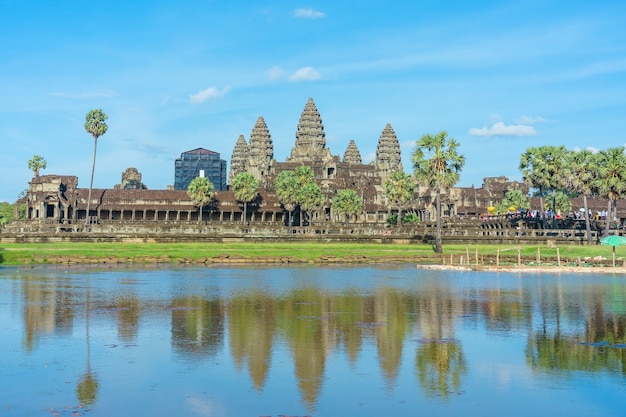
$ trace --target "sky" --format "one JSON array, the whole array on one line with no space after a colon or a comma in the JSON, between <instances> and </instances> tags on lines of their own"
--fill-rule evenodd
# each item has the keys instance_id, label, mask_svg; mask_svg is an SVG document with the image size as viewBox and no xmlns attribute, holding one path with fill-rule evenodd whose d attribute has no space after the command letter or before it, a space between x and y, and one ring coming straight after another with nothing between
<instances>
[{"instance_id":1,"label":"sky","mask_svg":"<svg viewBox=\"0 0 626 417\"><path fill-rule=\"evenodd\" d=\"M163 189L174 183L174 161L183 152L201 147L220 153L230 166L231 154L240 133L248 140L258 116L264 117L273 140L275 160L284 161L294 145L297 123L309 97L314 99L325 127L327 149L342 157L350 141L354 139L365 163L374 160L378 139L387 122L391 124L400 142L404 171L412 174L411 155L420 136L445 131L460 143L458 150L467 159L458 186L481 186L485 177L504 176L521 182L520 155L531 146L563 145L570 149L604 149L626 145L626 1L596 1L439 1L435 0L287 1L160 0L47 2L28 0L0 0L0 201L14 202L33 177L27 161L37 154L48 162L43 174L76 175L81 188L89 188L94 140L84 129L85 116L90 109L102 109L108 116L108 132L98 139L94 188L114 188L126 168L137 167L149 189Z\"/></svg>"}]
</instances>

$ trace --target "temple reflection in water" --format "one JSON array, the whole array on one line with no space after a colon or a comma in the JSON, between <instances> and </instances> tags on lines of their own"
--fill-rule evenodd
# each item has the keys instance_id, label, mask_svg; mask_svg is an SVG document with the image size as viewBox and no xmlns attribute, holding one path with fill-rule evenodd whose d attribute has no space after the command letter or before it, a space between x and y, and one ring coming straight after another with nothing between
<instances>
[{"instance_id":1,"label":"temple reflection in water","mask_svg":"<svg viewBox=\"0 0 626 417\"><path fill-rule=\"evenodd\" d=\"M77 389L86 404L94 401L98 391L97 364L90 356L89 342L100 329L115 329L118 343L130 346L138 342L143 332L160 332L163 339L169 338L173 359L195 364L213 361L217 355L230 354L237 371L247 373L255 391L263 392L279 347L290 354L279 359L292 367L302 401L315 405L321 392L330 356L340 355L354 367L364 349L375 350L379 370L389 391L395 389L402 362L413 363L415 384L428 396L445 398L463 391L464 378L472 364L467 360L462 339L457 336L457 328L479 329L502 338L512 334L526 334L526 345L519 348L531 372L580 371L626 376L625 344L626 308L626 286L620 284L597 286L585 279L578 285L563 285L559 280L533 281L533 285L520 284L499 286L497 280L491 280L489 285L446 285L446 279L427 277L409 287L396 285L393 280L368 287L361 286L356 279L350 284L335 288L315 281L315 271L303 268L264 271L305 277L297 283L286 279L268 284L259 278L255 285L239 285L237 275L214 280L212 270L197 270L192 280L168 281L166 286L150 281L165 271L154 271L148 276L119 272L106 283L91 283L100 275L83 271L80 275L24 273L13 275L11 283L12 297L21 297L23 324L22 344L27 352L45 348L47 335L63 336L86 331L87 352L85 378ZM406 357L407 344L415 347L413 357Z\"/></svg>"}]
</instances>

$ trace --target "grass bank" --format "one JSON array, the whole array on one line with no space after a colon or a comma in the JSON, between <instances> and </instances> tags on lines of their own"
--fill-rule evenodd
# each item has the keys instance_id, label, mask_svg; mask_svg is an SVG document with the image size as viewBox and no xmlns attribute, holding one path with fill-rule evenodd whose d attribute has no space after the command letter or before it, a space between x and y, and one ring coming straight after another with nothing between
<instances>
[{"instance_id":1,"label":"grass bank","mask_svg":"<svg viewBox=\"0 0 626 417\"><path fill-rule=\"evenodd\" d=\"M224 262L404 262L460 264L461 262L475 264L514 263L520 258L526 263L554 263L558 259L564 263L577 263L581 262L606 264L612 260L611 248L606 246L572 246L552 247L537 245L516 246L512 245L444 245L444 254L436 254L431 245L404 244L335 243L300 242L267 243L61 243L23 244L5 244L0 246L0 264L7 265L57 263L94 263L155 262L170 263L191 262L202 263ZM617 257L620 266L626 256L626 247L617 249Z\"/></svg>"}]
</instances>

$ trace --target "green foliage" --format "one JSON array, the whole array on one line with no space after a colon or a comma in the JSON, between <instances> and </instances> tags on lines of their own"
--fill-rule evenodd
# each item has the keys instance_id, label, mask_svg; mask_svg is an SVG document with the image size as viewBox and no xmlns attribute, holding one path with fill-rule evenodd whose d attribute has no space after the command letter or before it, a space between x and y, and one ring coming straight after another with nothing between
<instances>
[{"instance_id":1,"label":"green foliage","mask_svg":"<svg viewBox=\"0 0 626 417\"><path fill-rule=\"evenodd\" d=\"M14 206L11 204L7 202L0 202L0 224L6 224L10 222L14 219Z\"/></svg>"},{"instance_id":2,"label":"green foliage","mask_svg":"<svg viewBox=\"0 0 626 417\"><path fill-rule=\"evenodd\" d=\"M363 207L361 199L355 191L350 189L346 189L338 192L332 202L332 207L335 212L340 215L344 215L346 220L346 226L349 222L349 217L357 214L362 211L362 207Z\"/></svg>"},{"instance_id":3,"label":"green foliage","mask_svg":"<svg viewBox=\"0 0 626 417\"><path fill-rule=\"evenodd\" d=\"M507 192L503 200L496 204L496 211L502 214L507 213L511 207L516 210L523 209L529 209L530 205L528 197L519 190L512 190Z\"/></svg>"},{"instance_id":4,"label":"green foliage","mask_svg":"<svg viewBox=\"0 0 626 417\"><path fill-rule=\"evenodd\" d=\"M96 109L88 112L86 116L85 121L84 127L87 132L93 136L96 141L100 136L105 134L108 128L106 121L109 117L100 109Z\"/></svg>"},{"instance_id":5,"label":"green foliage","mask_svg":"<svg viewBox=\"0 0 626 417\"><path fill-rule=\"evenodd\" d=\"M436 227L435 250L438 254L442 252L441 220L441 191L446 190L454 186L460 180L460 173L465 163L465 157L459 154L457 150L459 143L453 138L448 138L446 130L433 135L427 134L422 136L417 142L412 157L415 178L436 191Z\"/></svg>"},{"instance_id":6,"label":"green foliage","mask_svg":"<svg viewBox=\"0 0 626 417\"><path fill-rule=\"evenodd\" d=\"M190 198L196 206L198 206L200 211L199 220L202 220L202 208L211 201L213 200L214 196L214 185L205 177L195 177L191 182L188 187L187 192Z\"/></svg>"},{"instance_id":7,"label":"green foliage","mask_svg":"<svg viewBox=\"0 0 626 417\"><path fill-rule=\"evenodd\" d=\"M289 223L291 226L291 213L298 205L302 211L309 213L313 210L319 208L324 201L324 197L319 186L315 180L314 174L311 168L303 165L298 167L294 170L289 170L280 172L275 181L275 187L277 195L281 203L290 213L290 219Z\"/></svg>"},{"instance_id":8,"label":"green foliage","mask_svg":"<svg viewBox=\"0 0 626 417\"><path fill-rule=\"evenodd\" d=\"M416 224L420 222L419 216L416 214L411 212L406 214L401 218L401 224ZM386 223L390 226L397 226L398 224L398 214L394 213L387 218Z\"/></svg>"},{"instance_id":9,"label":"green foliage","mask_svg":"<svg viewBox=\"0 0 626 417\"><path fill-rule=\"evenodd\" d=\"M257 179L251 174L247 172L239 172L233 180L232 187L235 197L239 201L244 203L244 210L242 220L245 224L247 216L247 203L253 201L258 194L258 190L259 184Z\"/></svg>"},{"instance_id":10,"label":"green foliage","mask_svg":"<svg viewBox=\"0 0 626 417\"><path fill-rule=\"evenodd\" d=\"M232 184L232 188L236 199L241 202L250 202L258 195L258 191L259 185L258 180L251 174L247 172L241 172L234 177Z\"/></svg>"},{"instance_id":11,"label":"green foliage","mask_svg":"<svg viewBox=\"0 0 626 417\"><path fill-rule=\"evenodd\" d=\"M415 189L415 183L413 177L403 172L393 172L390 176L384 183L385 194L391 205L397 207L401 213L402 209L408 205L413 200Z\"/></svg>"},{"instance_id":12,"label":"green foliage","mask_svg":"<svg viewBox=\"0 0 626 417\"><path fill-rule=\"evenodd\" d=\"M35 177L38 177L41 169L45 169L47 167L47 163L46 161L42 156L38 155L34 155L32 159L28 161L28 166L29 170L33 171Z\"/></svg>"}]
</instances>

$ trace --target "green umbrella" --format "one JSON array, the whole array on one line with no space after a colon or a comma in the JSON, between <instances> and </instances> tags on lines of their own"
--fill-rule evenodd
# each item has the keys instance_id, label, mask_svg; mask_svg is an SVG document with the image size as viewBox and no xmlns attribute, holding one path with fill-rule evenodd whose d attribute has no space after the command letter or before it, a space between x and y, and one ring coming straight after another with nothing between
<instances>
[{"instance_id":1,"label":"green umbrella","mask_svg":"<svg viewBox=\"0 0 626 417\"><path fill-rule=\"evenodd\" d=\"M626 237L618 235L610 235L603 237L600 241L600 245L605 245L612 246L612 255L613 267L615 267L615 246L621 246L626 245Z\"/></svg>"}]
</instances>

